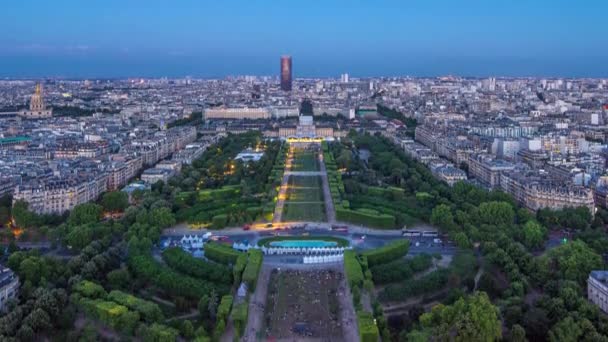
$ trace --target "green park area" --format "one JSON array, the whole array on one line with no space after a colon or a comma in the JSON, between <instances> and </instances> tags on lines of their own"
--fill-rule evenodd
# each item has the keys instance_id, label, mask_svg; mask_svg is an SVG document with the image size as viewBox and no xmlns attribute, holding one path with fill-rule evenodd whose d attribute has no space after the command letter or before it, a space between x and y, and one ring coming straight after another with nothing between
<instances>
[{"instance_id":1,"label":"green park area","mask_svg":"<svg viewBox=\"0 0 608 342\"><path fill-rule=\"evenodd\" d=\"M259 134L248 133L223 139L213 148L208 149L199 160L195 161L192 166L184 169L181 174L171 181L178 183L183 190L175 195L175 202L178 207L176 217L178 221L186 222L193 227L205 227L215 229L220 229L229 226L238 226L248 223L271 220L277 193L282 176L286 151L284 145L278 141L261 141ZM244 162L233 158L244 149L253 147L264 150L264 154L258 162Z\"/></svg>"},{"instance_id":2,"label":"green park area","mask_svg":"<svg viewBox=\"0 0 608 342\"><path fill-rule=\"evenodd\" d=\"M300 148L293 148L293 159L292 166L290 171L297 171L295 172L304 171L319 171L319 161L317 156L317 152L313 150Z\"/></svg>"},{"instance_id":3,"label":"green park area","mask_svg":"<svg viewBox=\"0 0 608 342\"><path fill-rule=\"evenodd\" d=\"M306 221L321 222L325 220L325 208L323 200L322 181L319 176L290 176L288 186L283 217L284 221Z\"/></svg>"}]
</instances>

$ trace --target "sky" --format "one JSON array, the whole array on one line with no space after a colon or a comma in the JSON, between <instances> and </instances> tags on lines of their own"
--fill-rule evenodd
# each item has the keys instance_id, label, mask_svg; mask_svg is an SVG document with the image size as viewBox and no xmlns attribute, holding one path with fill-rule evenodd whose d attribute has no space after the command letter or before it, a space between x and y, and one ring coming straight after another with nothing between
<instances>
[{"instance_id":1,"label":"sky","mask_svg":"<svg viewBox=\"0 0 608 342\"><path fill-rule=\"evenodd\" d=\"M437 76L446 75L471 76L608 77L608 1L603 0L321 0L88 0L5 0L0 3L0 77L58 77L81 78L148 77L221 77L233 75L278 75L280 55L292 55L294 77L337 77L343 72L355 77L386 76Z\"/></svg>"}]
</instances>

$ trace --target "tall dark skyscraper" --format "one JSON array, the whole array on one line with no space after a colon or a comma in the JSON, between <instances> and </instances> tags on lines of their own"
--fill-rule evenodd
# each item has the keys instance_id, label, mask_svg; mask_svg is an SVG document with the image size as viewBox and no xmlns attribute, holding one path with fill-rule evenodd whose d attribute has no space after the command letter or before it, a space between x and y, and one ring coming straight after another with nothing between
<instances>
[{"instance_id":1,"label":"tall dark skyscraper","mask_svg":"<svg viewBox=\"0 0 608 342\"><path fill-rule=\"evenodd\" d=\"M292 91L292 61L291 56L281 56L281 72L280 70L281 79L280 84L283 91Z\"/></svg>"}]
</instances>

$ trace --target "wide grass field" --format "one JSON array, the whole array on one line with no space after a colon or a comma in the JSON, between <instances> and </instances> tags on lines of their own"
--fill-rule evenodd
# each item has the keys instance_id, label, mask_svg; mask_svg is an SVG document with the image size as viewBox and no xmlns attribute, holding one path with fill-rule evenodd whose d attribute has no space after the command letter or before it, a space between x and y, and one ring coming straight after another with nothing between
<instances>
[{"instance_id":1,"label":"wide grass field","mask_svg":"<svg viewBox=\"0 0 608 342\"><path fill-rule=\"evenodd\" d=\"M319 171L320 169L319 163L316 152L310 151L300 150L296 150L294 153L293 163L290 171Z\"/></svg>"},{"instance_id":2,"label":"wide grass field","mask_svg":"<svg viewBox=\"0 0 608 342\"><path fill-rule=\"evenodd\" d=\"M284 221L314 221L318 222L326 220L325 213L325 208L323 200L322 181L319 176L290 176L286 201L285 201L283 217Z\"/></svg>"}]
</instances>

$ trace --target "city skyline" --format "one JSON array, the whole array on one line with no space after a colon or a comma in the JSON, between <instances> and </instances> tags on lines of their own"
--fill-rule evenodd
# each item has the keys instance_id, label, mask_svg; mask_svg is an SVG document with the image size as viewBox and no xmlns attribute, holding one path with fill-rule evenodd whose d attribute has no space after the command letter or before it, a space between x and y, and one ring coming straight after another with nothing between
<instances>
[{"instance_id":1,"label":"city skyline","mask_svg":"<svg viewBox=\"0 0 608 342\"><path fill-rule=\"evenodd\" d=\"M608 5L600 1L585 2L585 6L565 1L510 2L506 5L466 0L457 6L447 1L409 2L384 1L374 5L333 1L321 4L295 3L287 7L266 2L253 4L235 0L229 5L183 1L173 4L107 1L102 4L90 4L84 11L71 0L61 0L51 4L26 1L6 5L0 16L0 66L0 77L69 77L73 78L136 77L222 77L232 75L276 75L276 57L286 53L299 61L293 70L293 77L336 77L345 72L357 77L398 76L430 77L450 74L464 76L608 77L608 68L604 62L608 55L608 48L604 43L605 29L602 24Z\"/></svg>"}]
</instances>

